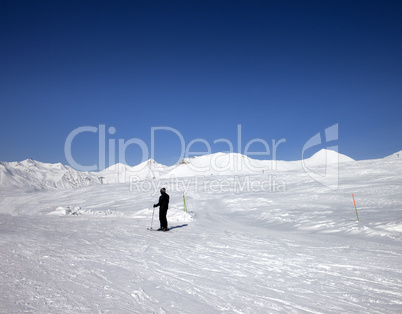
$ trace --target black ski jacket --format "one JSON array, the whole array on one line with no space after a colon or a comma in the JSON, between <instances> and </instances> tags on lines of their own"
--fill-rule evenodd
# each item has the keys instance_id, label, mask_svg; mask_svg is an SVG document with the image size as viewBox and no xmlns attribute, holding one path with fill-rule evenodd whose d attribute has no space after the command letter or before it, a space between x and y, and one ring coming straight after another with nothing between
<instances>
[{"instance_id":1,"label":"black ski jacket","mask_svg":"<svg viewBox=\"0 0 402 314\"><path fill-rule=\"evenodd\" d=\"M169 198L170 198L168 194L166 193L162 193L159 199L159 202L153 206L157 207L160 206L160 209L164 210L168 210Z\"/></svg>"}]
</instances>

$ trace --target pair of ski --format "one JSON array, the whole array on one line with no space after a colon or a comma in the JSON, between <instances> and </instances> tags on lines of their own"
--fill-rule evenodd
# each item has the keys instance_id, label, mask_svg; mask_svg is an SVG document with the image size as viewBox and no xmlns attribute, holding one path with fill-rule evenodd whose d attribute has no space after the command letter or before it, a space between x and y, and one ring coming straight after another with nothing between
<instances>
[{"instance_id":1,"label":"pair of ski","mask_svg":"<svg viewBox=\"0 0 402 314\"><path fill-rule=\"evenodd\" d=\"M147 228L147 230L152 231L159 231L164 232L169 231L169 229L165 230L163 230L155 229L151 227L152 228Z\"/></svg>"}]
</instances>

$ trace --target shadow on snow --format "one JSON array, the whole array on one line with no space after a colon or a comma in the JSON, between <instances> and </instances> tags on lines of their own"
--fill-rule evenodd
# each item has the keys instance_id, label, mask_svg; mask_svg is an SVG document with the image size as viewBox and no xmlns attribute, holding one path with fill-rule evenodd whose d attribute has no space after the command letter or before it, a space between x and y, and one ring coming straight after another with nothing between
<instances>
[{"instance_id":1,"label":"shadow on snow","mask_svg":"<svg viewBox=\"0 0 402 314\"><path fill-rule=\"evenodd\" d=\"M176 229L176 228L180 228L188 226L188 224L182 224L184 225L180 225L169 227L169 230Z\"/></svg>"}]
</instances>

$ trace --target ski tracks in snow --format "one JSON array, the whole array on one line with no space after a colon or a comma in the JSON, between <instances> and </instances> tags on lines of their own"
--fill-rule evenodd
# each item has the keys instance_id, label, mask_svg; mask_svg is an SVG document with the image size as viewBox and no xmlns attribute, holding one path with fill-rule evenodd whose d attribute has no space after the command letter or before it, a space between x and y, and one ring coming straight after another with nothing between
<instances>
[{"instance_id":1,"label":"ski tracks in snow","mask_svg":"<svg viewBox=\"0 0 402 314\"><path fill-rule=\"evenodd\" d=\"M235 220L230 225L225 211L220 208L223 223L220 228L206 226L218 223L211 207L208 215L200 214L199 219L173 233L152 232L146 231L145 220L119 218L68 217L3 217L2 223L9 227L1 233L1 274L3 290L0 299L0 312L26 311L41 312L115 312L117 308L122 313L191 313L206 312L213 313L227 311L236 313L259 312L347 312L397 313L402 304L401 259L400 246L342 237L329 234L311 234L299 231L289 233L262 228L258 231ZM212 223L208 217L214 217Z\"/></svg>"},{"instance_id":2,"label":"ski tracks in snow","mask_svg":"<svg viewBox=\"0 0 402 314\"><path fill-rule=\"evenodd\" d=\"M307 236L303 233L289 234L266 230L264 235L247 233L248 229L237 232L223 225L220 232L203 231L201 226L196 226L184 235L163 238L164 247L151 247L149 251L150 257L147 264L153 280L163 283L156 286L173 299L166 308L179 310L184 313L190 307L196 312L204 311L211 312L227 311L243 313L252 312L331 312L335 313L344 311L382 313L386 307L389 312L398 312L402 298L401 272L398 268L399 256L389 259L390 253L395 252L397 247L373 243L368 248L366 242L357 239L351 242L339 237L337 246L327 245L334 242L333 235ZM381 247L384 251L373 260L371 251ZM183 307L183 303L176 301L187 299L192 303Z\"/></svg>"}]
</instances>

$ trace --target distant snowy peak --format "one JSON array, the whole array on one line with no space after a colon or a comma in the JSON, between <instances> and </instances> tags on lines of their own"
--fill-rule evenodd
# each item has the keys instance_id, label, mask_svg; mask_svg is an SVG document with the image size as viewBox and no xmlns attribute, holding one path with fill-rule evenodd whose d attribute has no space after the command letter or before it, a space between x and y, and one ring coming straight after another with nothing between
<instances>
[{"instance_id":1,"label":"distant snowy peak","mask_svg":"<svg viewBox=\"0 0 402 314\"><path fill-rule=\"evenodd\" d=\"M99 172L99 176L102 177L102 182L107 184L112 183L124 183L133 182L160 177L162 173L164 173L168 167L158 163L154 159L149 159L135 166L131 167L125 164L119 163Z\"/></svg>"},{"instance_id":2,"label":"distant snowy peak","mask_svg":"<svg viewBox=\"0 0 402 314\"><path fill-rule=\"evenodd\" d=\"M164 175L164 177L184 177L199 176L222 175L228 175L253 173L260 172L264 169L269 169L271 161L266 161L254 160L244 155L237 153L224 153L220 152L201 156L197 156L182 159L178 165L170 167L169 172Z\"/></svg>"},{"instance_id":3,"label":"distant snowy peak","mask_svg":"<svg viewBox=\"0 0 402 314\"><path fill-rule=\"evenodd\" d=\"M210 163L211 161L218 160L226 161L224 162L231 161L249 159L251 159L247 156L243 155L239 153L227 153L220 152L216 153L210 154L205 155L189 157L187 158L183 158L179 164L178 165L182 164L201 163Z\"/></svg>"},{"instance_id":4,"label":"distant snowy peak","mask_svg":"<svg viewBox=\"0 0 402 314\"><path fill-rule=\"evenodd\" d=\"M27 159L20 162L0 162L2 164L11 167L19 169L26 169L24 170L33 169L40 169L44 170L48 169L52 169L67 170L72 169L71 167L63 165L60 163L54 163L56 164L40 162L32 159Z\"/></svg>"},{"instance_id":5,"label":"distant snowy peak","mask_svg":"<svg viewBox=\"0 0 402 314\"><path fill-rule=\"evenodd\" d=\"M169 172L163 176L167 177L171 176L178 177L220 175L252 174L261 173L265 171L285 171L301 169L303 165L310 167L354 161L352 158L332 150L322 149L309 158L303 160L295 161L267 160L258 160L239 153L217 153L189 158L185 158L177 165L171 168Z\"/></svg>"},{"instance_id":6,"label":"distant snowy peak","mask_svg":"<svg viewBox=\"0 0 402 314\"><path fill-rule=\"evenodd\" d=\"M164 169L168 167L158 163L154 160L153 159L149 159L139 164L134 166L130 166L122 163L118 163L111 166L101 171L106 173L109 172L118 172L122 173L127 172L134 172L145 168L149 168Z\"/></svg>"},{"instance_id":7,"label":"distant snowy peak","mask_svg":"<svg viewBox=\"0 0 402 314\"><path fill-rule=\"evenodd\" d=\"M121 163L117 163L101 171L102 172L123 172L128 171L131 167L125 164Z\"/></svg>"},{"instance_id":8,"label":"distant snowy peak","mask_svg":"<svg viewBox=\"0 0 402 314\"><path fill-rule=\"evenodd\" d=\"M99 178L94 174L78 171L68 166L63 165L59 163L57 164L44 163L30 159L19 162L1 162L0 167L0 186L7 187L18 187L29 188L37 190L46 189L68 189L95 184L99 184Z\"/></svg>"},{"instance_id":9,"label":"distant snowy peak","mask_svg":"<svg viewBox=\"0 0 402 314\"><path fill-rule=\"evenodd\" d=\"M309 158L304 160L304 162L308 162L309 165L317 165L330 164L337 163L350 162L355 161L355 160L343 154L341 154L333 150L323 149L322 149Z\"/></svg>"},{"instance_id":10,"label":"distant snowy peak","mask_svg":"<svg viewBox=\"0 0 402 314\"><path fill-rule=\"evenodd\" d=\"M388 156L383 159L387 160L402 160L402 150L400 150L400 151Z\"/></svg>"},{"instance_id":11,"label":"distant snowy peak","mask_svg":"<svg viewBox=\"0 0 402 314\"><path fill-rule=\"evenodd\" d=\"M146 161L143 162L138 165L135 166L131 168L133 170L146 168L159 169L164 169L168 167L157 162L151 158Z\"/></svg>"}]
</instances>

